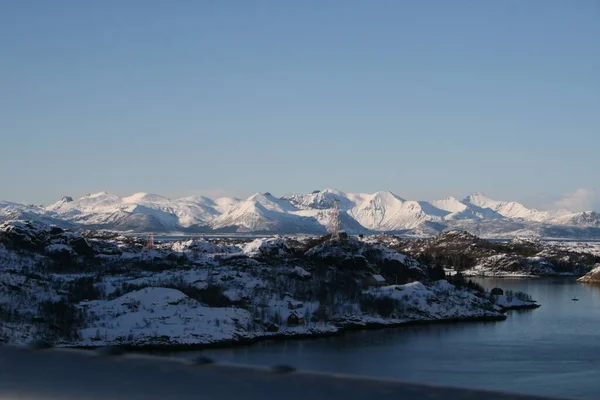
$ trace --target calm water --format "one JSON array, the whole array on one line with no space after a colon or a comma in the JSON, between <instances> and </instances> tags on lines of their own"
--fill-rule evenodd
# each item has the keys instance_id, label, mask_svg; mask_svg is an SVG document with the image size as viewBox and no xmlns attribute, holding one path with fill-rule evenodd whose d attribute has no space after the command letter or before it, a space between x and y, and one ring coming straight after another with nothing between
<instances>
[{"instance_id":1,"label":"calm water","mask_svg":"<svg viewBox=\"0 0 600 400\"><path fill-rule=\"evenodd\" d=\"M261 365L290 364L300 369L347 373L447 385L572 398L600 399L600 288L578 284L574 279L475 279L487 288L498 287L527 292L543 306L534 311L513 311L508 313L509 318L502 322L420 326L350 333L343 337L297 341L262 342L251 346L231 349L210 350L202 353L223 361ZM231 237L241 239L253 239L262 235L196 235L156 236L157 240L177 240L202 237ZM198 352L174 354L181 357L197 357ZM572 239L566 241L595 242L599 240ZM570 300L574 297L580 298L577 303Z\"/></svg>"},{"instance_id":2,"label":"calm water","mask_svg":"<svg viewBox=\"0 0 600 400\"><path fill-rule=\"evenodd\" d=\"M300 369L339 372L447 385L562 397L596 399L600 397L600 288L579 284L571 279L486 279L477 280L488 288L498 286L508 289L526 291L542 304L541 308L530 311L509 311L508 319L501 322L421 326L406 327L375 331L354 332L338 338L272 342L263 342L247 347L211 350L202 353L221 361L263 365L290 364ZM178 353L182 357L196 357L198 352ZM579 298L578 302L570 301L575 295Z\"/></svg>"}]
</instances>

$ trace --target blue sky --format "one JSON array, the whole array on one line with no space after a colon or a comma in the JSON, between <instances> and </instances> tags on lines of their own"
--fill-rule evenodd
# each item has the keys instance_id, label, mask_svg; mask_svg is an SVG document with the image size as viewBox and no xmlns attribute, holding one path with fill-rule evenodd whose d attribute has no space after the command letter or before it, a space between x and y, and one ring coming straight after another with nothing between
<instances>
[{"instance_id":1,"label":"blue sky","mask_svg":"<svg viewBox=\"0 0 600 400\"><path fill-rule=\"evenodd\" d=\"M550 207L567 193L585 193L584 204L596 207L600 165L600 3L596 1L507 0L503 1L278 1L160 1L144 0L64 1L0 1L0 199L37 203L104 190L122 194L144 191L173 196L201 193L246 195L259 190L281 195L330 187L348 191L390 190L405 198L430 199L481 191L494 198L519 200L536 207Z\"/></svg>"}]
</instances>

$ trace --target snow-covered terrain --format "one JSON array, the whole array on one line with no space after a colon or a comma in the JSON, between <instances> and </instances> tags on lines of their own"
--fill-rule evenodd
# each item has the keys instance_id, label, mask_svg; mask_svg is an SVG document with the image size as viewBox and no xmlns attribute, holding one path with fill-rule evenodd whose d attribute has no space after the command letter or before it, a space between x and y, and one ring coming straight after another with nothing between
<instances>
[{"instance_id":1,"label":"snow-covered terrain","mask_svg":"<svg viewBox=\"0 0 600 400\"><path fill-rule=\"evenodd\" d=\"M209 240L198 238L168 242L157 242L153 248L145 248L143 239L106 232L89 231L78 233L33 221L16 221L0 223L0 341L22 344L38 338L63 346L94 346L115 345L148 346L204 345L247 342L263 338L324 335L367 326L384 326L420 322L504 319L497 304L462 280L446 280L441 267L430 267L388 246L385 240L371 237L360 240L351 237L333 240L327 237L283 236L246 240L221 238Z\"/></svg>"},{"instance_id":2,"label":"snow-covered terrain","mask_svg":"<svg viewBox=\"0 0 600 400\"><path fill-rule=\"evenodd\" d=\"M519 292L515 293L511 291L507 291L500 294L491 294L489 295L492 301L498 309L502 311L539 308L537 307L541 306L536 302L532 300L529 296L524 293Z\"/></svg>"},{"instance_id":3,"label":"snow-covered terrain","mask_svg":"<svg viewBox=\"0 0 600 400\"><path fill-rule=\"evenodd\" d=\"M353 234L366 234L384 232L420 237L434 235L446 230L461 229L487 238L506 238L526 235L550 238L589 238L600 237L600 215L596 212L542 211L529 208L517 202L493 200L481 193L474 193L461 200L452 197L431 201L407 200L388 191L372 193L345 193L331 188L306 194L299 194L280 198L268 193L257 193L243 200L227 197L214 199L198 196L170 199L152 193L138 193L124 197L105 192L88 194L78 199L66 197L46 207L29 206L8 202L0 202L0 220L17 219L37 220L62 226L137 232L205 232L228 233L240 232L270 234L324 234L331 223L334 207L338 207L342 229Z\"/></svg>"},{"instance_id":4,"label":"snow-covered terrain","mask_svg":"<svg viewBox=\"0 0 600 400\"><path fill-rule=\"evenodd\" d=\"M377 239L397 251L411 255L423 263L431 265L440 265L468 276L523 277L540 276L583 276L600 260L600 254L595 244L571 242L547 242L531 238L516 238L508 242L494 242L483 239L463 231L447 231L437 236L424 239L406 240L383 235Z\"/></svg>"}]
</instances>

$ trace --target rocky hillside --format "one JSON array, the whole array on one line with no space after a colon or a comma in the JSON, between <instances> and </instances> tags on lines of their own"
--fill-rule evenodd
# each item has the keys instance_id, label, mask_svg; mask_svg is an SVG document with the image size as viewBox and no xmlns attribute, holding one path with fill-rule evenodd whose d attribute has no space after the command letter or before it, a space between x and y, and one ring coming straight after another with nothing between
<instances>
[{"instance_id":1,"label":"rocky hillside","mask_svg":"<svg viewBox=\"0 0 600 400\"><path fill-rule=\"evenodd\" d=\"M553 244L533 239L514 239L509 242L496 242L482 239L464 231L448 231L432 238L413 240L408 240L390 236L380 236L379 240L396 250L410 255L424 264L442 267L473 276L555 276L564 275L581 276L588 272L596 262L600 262L600 256L583 249L579 251L575 248L557 244Z\"/></svg>"},{"instance_id":2,"label":"rocky hillside","mask_svg":"<svg viewBox=\"0 0 600 400\"><path fill-rule=\"evenodd\" d=\"M578 279L579 282L595 284L600 284L600 263L599 263L595 265L593 269L584 276Z\"/></svg>"},{"instance_id":3,"label":"rocky hillside","mask_svg":"<svg viewBox=\"0 0 600 400\"><path fill-rule=\"evenodd\" d=\"M152 249L144 248L144 240L106 232L90 231L77 233L30 221L11 221L0 224L0 339L4 342L21 343L40 338L64 346L90 346L113 345L150 346L200 345L251 341L259 338L331 334L350 328L445 320L502 319L503 315L487 296L471 289L466 282L448 283L441 267L430 267L380 242L352 239L333 241L326 237L272 237L252 241L208 240L196 239L158 243Z\"/></svg>"}]
</instances>

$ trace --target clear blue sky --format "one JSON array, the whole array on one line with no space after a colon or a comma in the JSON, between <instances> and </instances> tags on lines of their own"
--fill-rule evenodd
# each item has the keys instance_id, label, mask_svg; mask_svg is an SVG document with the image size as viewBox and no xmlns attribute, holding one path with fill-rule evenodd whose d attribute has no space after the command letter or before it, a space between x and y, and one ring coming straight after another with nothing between
<instances>
[{"instance_id":1,"label":"clear blue sky","mask_svg":"<svg viewBox=\"0 0 600 400\"><path fill-rule=\"evenodd\" d=\"M105 189L122 195L144 190L170 196L198 193L234 193L242 196L259 190L282 194L332 187L348 191L392 190L402 197L426 199L482 191L494 198L519 200L542 208L566 193L580 188L592 193L600 188L600 2L591 0L413 1L238 0L189 1L115 0L92 1L0 0L0 199L36 203L52 201L65 194L77 196Z\"/></svg>"}]
</instances>

